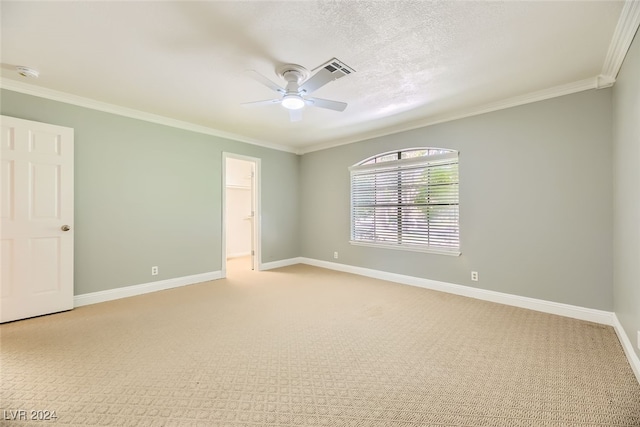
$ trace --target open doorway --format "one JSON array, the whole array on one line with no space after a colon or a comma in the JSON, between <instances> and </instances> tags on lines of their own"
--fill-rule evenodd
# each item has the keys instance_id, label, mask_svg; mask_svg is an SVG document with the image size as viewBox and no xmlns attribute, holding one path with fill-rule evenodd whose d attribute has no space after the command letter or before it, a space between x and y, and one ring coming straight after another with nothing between
<instances>
[{"instance_id":1,"label":"open doorway","mask_svg":"<svg viewBox=\"0 0 640 427\"><path fill-rule=\"evenodd\" d=\"M223 276L226 277L228 269L239 270L258 270L260 263L260 234L259 171L260 159L229 153L223 153L223 190L224 194L223 213L223 240L222 254Z\"/></svg>"}]
</instances>

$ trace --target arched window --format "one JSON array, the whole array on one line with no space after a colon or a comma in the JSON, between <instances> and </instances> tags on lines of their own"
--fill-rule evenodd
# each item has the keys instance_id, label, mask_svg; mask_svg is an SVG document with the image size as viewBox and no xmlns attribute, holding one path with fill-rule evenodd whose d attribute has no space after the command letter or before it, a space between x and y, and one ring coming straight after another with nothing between
<instances>
[{"instance_id":1,"label":"arched window","mask_svg":"<svg viewBox=\"0 0 640 427\"><path fill-rule=\"evenodd\" d=\"M459 255L459 200L458 151L436 148L413 148L379 154L350 167L351 181L351 243L358 244Z\"/></svg>"}]
</instances>

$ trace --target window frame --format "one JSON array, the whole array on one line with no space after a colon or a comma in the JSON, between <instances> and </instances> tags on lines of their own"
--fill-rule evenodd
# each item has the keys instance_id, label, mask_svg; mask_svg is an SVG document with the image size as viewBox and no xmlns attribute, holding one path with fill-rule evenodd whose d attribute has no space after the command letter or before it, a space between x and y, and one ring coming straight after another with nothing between
<instances>
[{"instance_id":1,"label":"window frame","mask_svg":"<svg viewBox=\"0 0 640 427\"><path fill-rule=\"evenodd\" d=\"M390 151L372 156L350 167L350 238L349 243L353 245L407 251L430 253L454 256L460 256L459 178L459 151L450 149L429 147L418 147ZM424 244L414 244L402 242L403 236L402 224L403 218L410 214L404 212L401 200L402 194L401 181L398 182L398 206L398 218L397 222L398 232L398 243L378 241L356 240L356 231L354 203L354 175L362 175L370 171L381 173L385 171L406 171L410 168L424 166L426 170L446 163L455 165L457 181L451 184L457 185L456 202L448 206L456 206L456 219L455 226L456 230L457 246L444 246ZM418 151L427 151L424 155L402 158L402 155ZM378 159L384 158L397 153L399 159L376 161ZM429 240L430 233L428 231L425 238ZM436 152L430 155L429 152Z\"/></svg>"}]
</instances>

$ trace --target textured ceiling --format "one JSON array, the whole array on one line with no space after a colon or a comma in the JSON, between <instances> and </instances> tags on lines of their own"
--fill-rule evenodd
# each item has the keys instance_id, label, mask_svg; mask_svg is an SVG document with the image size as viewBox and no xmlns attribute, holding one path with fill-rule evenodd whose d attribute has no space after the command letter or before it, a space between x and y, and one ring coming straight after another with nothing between
<instances>
[{"instance_id":1,"label":"textured ceiling","mask_svg":"<svg viewBox=\"0 0 640 427\"><path fill-rule=\"evenodd\" d=\"M27 85L162 116L211 129L212 133L302 152L415 127L495 103L554 88L570 86L601 75L624 4L616 1L562 2L370 1L106 2L2 2L1 43L3 84L9 88ZM314 96L349 103L344 113L305 106L302 122L290 122L287 111L278 105L247 108L240 103L273 98L276 94L247 75L244 70L254 69L284 87L285 83L274 73L277 66L287 63L300 64L311 71L335 56L357 71L315 91ZM14 70L15 65L32 66L40 71L39 79L21 79Z\"/></svg>"}]
</instances>

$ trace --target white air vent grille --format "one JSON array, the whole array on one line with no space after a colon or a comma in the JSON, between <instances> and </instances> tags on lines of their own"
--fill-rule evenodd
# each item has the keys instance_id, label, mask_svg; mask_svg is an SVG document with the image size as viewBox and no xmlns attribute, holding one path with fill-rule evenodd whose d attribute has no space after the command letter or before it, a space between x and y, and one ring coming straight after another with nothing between
<instances>
[{"instance_id":1,"label":"white air vent grille","mask_svg":"<svg viewBox=\"0 0 640 427\"><path fill-rule=\"evenodd\" d=\"M317 89L332 81L356 72L352 68L335 58L316 68L317 72L300 86L300 90L305 93L311 93Z\"/></svg>"},{"instance_id":2,"label":"white air vent grille","mask_svg":"<svg viewBox=\"0 0 640 427\"><path fill-rule=\"evenodd\" d=\"M356 71L348 66L337 59L333 57L333 59L329 61L321 67L325 68L327 70L332 73L339 71L347 75L352 73Z\"/></svg>"}]
</instances>

